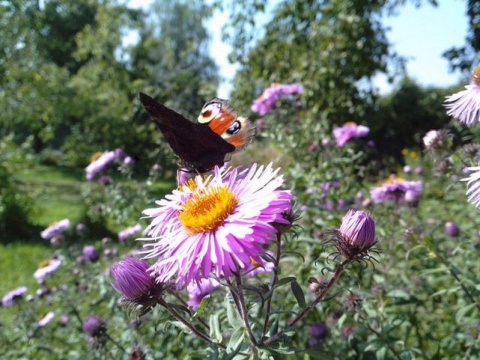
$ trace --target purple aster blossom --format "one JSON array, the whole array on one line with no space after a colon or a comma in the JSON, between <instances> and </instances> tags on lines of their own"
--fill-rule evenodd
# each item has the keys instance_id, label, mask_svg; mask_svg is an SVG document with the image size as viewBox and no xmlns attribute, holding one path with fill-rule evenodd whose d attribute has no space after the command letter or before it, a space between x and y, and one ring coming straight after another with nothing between
<instances>
[{"instance_id":1,"label":"purple aster blossom","mask_svg":"<svg viewBox=\"0 0 480 360\"><path fill-rule=\"evenodd\" d=\"M105 170L110 164L114 162L117 158L115 151L104 151L97 159L93 161L85 168L86 174L86 178L89 182L93 180L97 174Z\"/></svg>"},{"instance_id":2,"label":"purple aster blossom","mask_svg":"<svg viewBox=\"0 0 480 360\"><path fill-rule=\"evenodd\" d=\"M46 278L54 274L59 271L62 265L62 259L60 258L53 258L45 261L41 263L39 268L35 271L33 275L36 279L39 284L43 284Z\"/></svg>"},{"instance_id":3,"label":"purple aster blossom","mask_svg":"<svg viewBox=\"0 0 480 360\"><path fill-rule=\"evenodd\" d=\"M427 132L423 138L423 142L425 146L426 150L448 149L449 145L451 136L447 130L442 129L440 130L431 130Z\"/></svg>"},{"instance_id":4,"label":"purple aster blossom","mask_svg":"<svg viewBox=\"0 0 480 360\"><path fill-rule=\"evenodd\" d=\"M106 324L104 320L94 315L91 315L84 321L83 326L83 331L88 335L91 337L98 337L106 333Z\"/></svg>"},{"instance_id":5,"label":"purple aster blossom","mask_svg":"<svg viewBox=\"0 0 480 360\"><path fill-rule=\"evenodd\" d=\"M297 83L286 85L288 84L281 84L275 83L268 88L264 90L260 97L255 100L251 108L251 110L257 113L261 116L265 115L275 108L277 102L282 98L289 96L298 94L303 92L303 86Z\"/></svg>"},{"instance_id":6,"label":"purple aster blossom","mask_svg":"<svg viewBox=\"0 0 480 360\"><path fill-rule=\"evenodd\" d=\"M44 239L50 239L62 233L67 230L70 226L70 220L68 219L64 219L62 220L57 222L53 224L46 229L42 231L40 235Z\"/></svg>"},{"instance_id":7,"label":"purple aster blossom","mask_svg":"<svg viewBox=\"0 0 480 360\"><path fill-rule=\"evenodd\" d=\"M126 156L123 161L123 164L129 167L133 167L135 164L135 162L134 158L130 157L131 156Z\"/></svg>"},{"instance_id":8,"label":"purple aster blossom","mask_svg":"<svg viewBox=\"0 0 480 360\"><path fill-rule=\"evenodd\" d=\"M261 262L260 254L264 253L264 246L269 245L277 232L275 225L280 224L291 224L283 215L292 211L292 196L289 190L277 190L283 183L283 176L277 174L279 169L273 170L271 164L266 167L254 165L244 170L235 169L220 169L216 167L213 174L207 177L197 176L162 200L156 202L160 207L145 210L144 215L152 220L147 229L148 238L142 239L154 242L144 245L147 258L156 258L156 263L149 269L158 281L164 283L174 278L178 287L213 276L229 278L238 271L248 269L252 261Z\"/></svg>"},{"instance_id":9,"label":"purple aster blossom","mask_svg":"<svg viewBox=\"0 0 480 360\"><path fill-rule=\"evenodd\" d=\"M355 252L362 252L369 249L376 243L375 234L375 223L371 215L363 211L349 210L345 215L342 220L341 226L338 230L341 235L343 240L348 247L353 248Z\"/></svg>"},{"instance_id":10,"label":"purple aster blossom","mask_svg":"<svg viewBox=\"0 0 480 360\"><path fill-rule=\"evenodd\" d=\"M44 327L50 323L53 319L55 315L53 312L48 312L44 317L37 322L37 327L41 327L40 328Z\"/></svg>"},{"instance_id":11,"label":"purple aster blossom","mask_svg":"<svg viewBox=\"0 0 480 360\"><path fill-rule=\"evenodd\" d=\"M124 242L129 238L134 236L142 232L143 228L141 224L136 224L136 225L129 227L123 230L118 233L118 237L119 241L123 243Z\"/></svg>"},{"instance_id":12,"label":"purple aster blossom","mask_svg":"<svg viewBox=\"0 0 480 360\"><path fill-rule=\"evenodd\" d=\"M100 257L99 253L93 245L88 245L83 247L83 255L85 258L87 260L91 262L96 262L99 258Z\"/></svg>"},{"instance_id":13,"label":"purple aster blossom","mask_svg":"<svg viewBox=\"0 0 480 360\"><path fill-rule=\"evenodd\" d=\"M7 293L2 299L2 306L4 307L8 307L12 306L18 301L26 294L28 290L26 286L21 286Z\"/></svg>"},{"instance_id":14,"label":"purple aster blossom","mask_svg":"<svg viewBox=\"0 0 480 360\"><path fill-rule=\"evenodd\" d=\"M473 72L471 76L469 85L466 85L464 90L446 97L444 104L448 115L453 117L470 127L476 125L480 119L480 65Z\"/></svg>"},{"instance_id":15,"label":"purple aster blossom","mask_svg":"<svg viewBox=\"0 0 480 360\"><path fill-rule=\"evenodd\" d=\"M470 167L466 168L471 172L467 178L462 179L462 181L467 181L467 190L466 194L468 198L468 201L478 208L480 205L480 166L475 167Z\"/></svg>"},{"instance_id":16,"label":"purple aster blossom","mask_svg":"<svg viewBox=\"0 0 480 360\"><path fill-rule=\"evenodd\" d=\"M451 237L458 237L460 234L460 229L456 223L452 222L448 222L446 223L445 224L445 232Z\"/></svg>"},{"instance_id":17,"label":"purple aster blossom","mask_svg":"<svg viewBox=\"0 0 480 360\"><path fill-rule=\"evenodd\" d=\"M369 192L374 203L394 202L398 203L410 201L414 199L418 200L423 192L424 185L423 181L407 181L401 178L389 177L381 186L373 187Z\"/></svg>"},{"instance_id":18,"label":"purple aster blossom","mask_svg":"<svg viewBox=\"0 0 480 360\"><path fill-rule=\"evenodd\" d=\"M367 127L362 125L358 125L354 122L346 122L342 127L338 128L334 128L333 134L335 138L337 147L342 147L351 140L364 137L368 135L371 130Z\"/></svg>"},{"instance_id":19,"label":"purple aster blossom","mask_svg":"<svg viewBox=\"0 0 480 360\"><path fill-rule=\"evenodd\" d=\"M200 306L200 304L204 297L208 295L221 288L221 284L216 280L212 278L208 278L202 279L198 282L192 282L187 285L187 291L189 296L188 305L196 309Z\"/></svg>"},{"instance_id":20,"label":"purple aster blossom","mask_svg":"<svg viewBox=\"0 0 480 360\"><path fill-rule=\"evenodd\" d=\"M111 269L112 281L112 286L116 291L122 295L122 302L131 303L138 306L143 306L146 310L155 304L155 298L161 295L164 287L156 283L154 278L150 274L148 270L150 266L147 262L131 257L122 260L112 265Z\"/></svg>"}]
</instances>

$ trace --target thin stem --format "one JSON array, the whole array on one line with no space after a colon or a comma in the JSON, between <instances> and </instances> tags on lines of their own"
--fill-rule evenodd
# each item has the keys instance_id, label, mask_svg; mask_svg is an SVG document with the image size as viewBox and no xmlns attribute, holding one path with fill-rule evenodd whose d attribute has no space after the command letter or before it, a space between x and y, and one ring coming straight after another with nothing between
<instances>
[{"instance_id":1,"label":"thin stem","mask_svg":"<svg viewBox=\"0 0 480 360\"><path fill-rule=\"evenodd\" d=\"M350 260L346 259L338 266L333 276L330 280L328 284L323 288L319 295L292 320L286 323L290 327L294 326L307 315L310 311L314 309L317 304L323 300L325 296L328 292L338 280L343 272L346 264L350 262ZM284 335L284 331L281 331L265 341L261 344L266 346L271 344L280 339Z\"/></svg>"},{"instance_id":2,"label":"thin stem","mask_svg":"<svg viewBox=\"0 0 480 360\"><path fill-rule=\"evenodd\" d=\"M108 340L110 341L120 349L121 349L121 350L125 355L127 352L122 346L107 333L105 335Z\"/></svg>"},{"instance_id":3,"label":"thin stem","mask_svg":"<svg viewBox=\"0 0 480 360\"><path fill-rule=\"evenodd\" d=\"M273 292L278 282L278 271L281 254L281 233L277 231L277 250L274 265L274 275L271 284L270 288L272 292L267 300L266 309L266 313L261 339L265 337L270 319L271 304L273 297Z\"/></svg>"},{"instance_id":4,"label":"thin stem","mask_svg":"<svg viewBox=\"0 0 480 360\"><path fill-rule=\"evenodd\" d=\"M159 304L167 309L173 317L174 317L191 330L195 335L209 344L214 344L214 342L210 339L204 334L202 333L197 329L187 320L181 315L173 308L168 305L163 299L160 298L156 300ZM226 348L223 344L215 343L222 348Z\"/></svg>"},{"instance_id":5,"label":"thin stem","mask_svg":"<svg viewBox=\"0 0 480 360\"><path fill-rule=\"evenodd\" d=\"M167 289L167 292L173 296L184 306L185 306L191 316L193 316L193 314L188 305L179 295L176 291L174 291L171 289ZM194 317L207 329L205 330L209 330L210 329L208 324L201 318L199 317Z\"/></svg>"},{"instance_id":6,"label":"thin stem","mask_svg":"<svg viewBox=\"0 0 480 360\"><path fill-rule=\"evenodd\" d=\"M238 309L244 322L250 341L255 347L259 345L251 329L248 317L248 313L244 296L243 291L242 281L241 277L239 273L235 273L235 279L238 291L238 297L239 307Z\"/></svg>"}]
</instances>

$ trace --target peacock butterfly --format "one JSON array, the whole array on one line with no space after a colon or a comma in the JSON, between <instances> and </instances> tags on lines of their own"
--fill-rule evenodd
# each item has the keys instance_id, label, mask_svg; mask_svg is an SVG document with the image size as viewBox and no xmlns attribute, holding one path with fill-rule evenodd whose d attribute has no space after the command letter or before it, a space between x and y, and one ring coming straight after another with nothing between
<instances>
[{"instance_id":1,"label":"peacock butterfly","mask_svg":"<svg viewBox=\"0 0 480 360\"><path fill-rule=\"evenodd\" d=\"M140 93L140 99L145 108L169 144L180 159L180 166L191 172L203 173L211 170L215 166L221 166L230 159L232 154L243 149L252 141L255 134L255 127L247 118L238 116L235 110L229 106L226 100L215 98L204 105L198 118L198 123L191 122L176 112L157 102L148 95Z\"/></svg>"}]
</instances>

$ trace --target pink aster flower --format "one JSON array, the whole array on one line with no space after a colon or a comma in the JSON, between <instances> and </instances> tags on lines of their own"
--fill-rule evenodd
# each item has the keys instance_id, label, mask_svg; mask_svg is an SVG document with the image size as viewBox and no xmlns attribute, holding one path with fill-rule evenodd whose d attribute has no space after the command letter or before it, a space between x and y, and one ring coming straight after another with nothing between
<instances>
[{"instance_id":1,"label":"pink aster flower","mask_svg":"<svg viewBox=\"0 0 480 360\"><path fill-rule=\"evenodd\" d=\"M112 163L116 160L122 160L126 155L122 149L118 149L111 151L106 151L102 153L95 153L90 164L85 168L86 174L86 178L88 181L92 181L98 173L103 171Z\"/></svg>"},{"instance_id":2,"label":"pink aster flower","mask_svg":"<svg viewBox=\"0 0 480 360\"><path fill-rule=\"evenodd\" d=\"M470 175L466 178L462 179L462 181L467 181L467 191L466 193L468 197L468 201L478 208L480 205L480 166L475 167L468 167L467 170L470 171Z\"/></svg>"},{"instance_id":3,"label":"pink aster flower","mask_svg":"<svg viewBox=\"0 0 480 360\"><path fill-rule=\"evenodd\" d=\"M418 201L423 191L424 186L423 181L408 181L401 178L391 177L384 181L382 185L375 187L370 190L370 195L374 203L393 202L401 203L404 202L412 202L412 198Z\"/></svg>"},{"instance_id":4,"label":"pink aster flower","mask_svg":"<svg viewBox=\"0 0 480 360\"><path fill-rule=\"evenodd\" d=\"M289 96L298 94L303 92L303 86L297 83L286 85L288 84L281 84L275 83L268 88L264 90L260 97L255 100L251 108L255 112L262 116L266 115L269 112L275 108L277 102L282 98Z\"/></svg>"},{"instance_id":5,"label":"pink aster flower","mask_svg":"<svg viewBox=\"0 0 480 360\"><path fill-rule=\"evenodd\" d=\"M62 220L57 222L53 224L46 229L42 231L40 235L44 239L50 239L62 233L67 230L70 226L70 220L68 219L64 219Z\"/></svg>"},{"instance_id":6,"label":"pink aster flower","mask_svg":"<svg viewBox=\"0 0 480 360\"><path fill-rule=\"evenodd\" d=\"M476 125L480 119L480 65L473 72L470 79L470 84L465 86L465 90L459 92L450 96L446 97L444 105L447 110L447 114L455 118L470 127Z\"/></svg>"},{"instance_id":7,"label":"pink aster flower","mask_svg":"<svg viewBox=\"0 0 480 360\"><path fill-rule=\"evenodd\" d=\"M39 268L35 271L33 276L36 278L38 283L40 284L44 283L45 279L49 276L52 275L57 272L61 268L62 262L61 258L53 258L45 261L41 263Z\"/></svg>"},{"instance_id":8,"label":"pink aster flower","mask_svg":"<svg viewBox=\"0 0 480 360\"><path fill-rule=\"evenodd\" d=\"M246 269L255 261L261 263L260 255L265 252L264 246L269 245L277 232L275 225L291 223L282 215L292 211L292 196L290 191L277 189L283 184L283 177L269 165L265 167L254 164L250 169L240 170L236 168L224 170L216 167L213 174L207 177L197 176L157 203L160 207L145 210L144 215L152 220L147 229L148 240L154 242L145 245L146 258L156 258L156 263L149 269L158 281L164 283L174 277L178 287L215 275L218 278L230 278L233 274Z\"/></svg>"},{"instance_id":9,"label":"pink aster flower","mask_svg":"<svg viewBox=\"0 0 480 360\"><path fill-rule=\"evenodd\" d=\"M41 319L37 322L37 326L40 327L44 327L50 323L53 319L55 315L53 312L49 312Z\"/></svg>"},{"instance_id":10,"label":"pink aster flower","mask_svg":"<svg viewBox=\"0 0 480 360\"><path fill-rule=\"evenodd\" d=\"M198 282L192 282L187 285L187 291L189 296L188 305L192 306L195 309L199 307L204 297L221 288L221 284L216 280L212 278L202 279Z\"/></svg>"},{"instance_id":11,"label":"pink aster flower","mask_svg":"<svg viewBox=\"0 0 480 360\"><path fill-rule=\"evenodd\" d=\"M136 225L129 227L123 230L118 233L118 237L119 241L123 243L124 242L129 238L134 236L140 233L143 229L142 225L140 224L136 224Z\"/></svg>"},{"instance_id":12,"label":"pink aster flower","mask_svg":"<svg viewBox=\"0 0 480 360\"><path fill-rule=\"evenodd\" d=\"M370 130L368 127L362 125L358 125L354 122L346 122L342 127L338 128L334 128L333 132L336 142L337 147L342 147L349 141L357 138L361 138L367 136Z\"/></svg>"},{"instance_id":13,"label":"pink aster flower","mask_svg":"<svg viewBox=\"0 0 480 360\"><path fill-rule=\"evenodd\" d=\"M28 290L26 286L21 286L11 291L5 295L2 299L1 305L4 307L8 307L12 306L26 294Z\"/></svg>"}]
</instances>

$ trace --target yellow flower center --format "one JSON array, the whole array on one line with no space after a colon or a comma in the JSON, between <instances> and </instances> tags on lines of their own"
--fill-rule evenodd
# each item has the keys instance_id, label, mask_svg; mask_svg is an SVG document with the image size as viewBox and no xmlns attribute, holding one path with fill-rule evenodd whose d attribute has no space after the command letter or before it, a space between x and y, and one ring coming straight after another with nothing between
<instances>
[{"instance_id":1,"label":"yellow flower center","mask_svg":"<svg viewBox=\"0 0 480 360\"><path fill-rule=\"evenodd\" d=\"M405 182L405 179L398 177L390 176L388 179L384 180L383 184L389 184L401 182Z\"/></svg>"},{"instance_id":2,"label":"yellow flower center","mask_svg":"<svg viewBox=\"0 0 480 360\"><path fill-rule=\"evenodd\" d=\"M51 259L45 259L47 260L43 260L41 263L40 261L39 268L43 268L49 266L51 261Z\"/></svg>"},{"instance_id":3,"label":"yellow flower center","mask_svg":"<svg viewBox=\"0 0 480 360\"><path fill-rule=\"evenodd\" d=\"M91 156L90 161L92 162L98 159L102 156L103 152L97 152L95 153Z\"/></svg>"},{"instance_id":4,"label":"yellow flower center","mask_svg":"<svg viewBox=\"0 0 480 360\"><path fill-rule=\"evenodd\" d=\"M213 186L206 189L197 190L193 195L183 206L178 215L178 219L190 234L196 234L210 232L214 231L223 224L227 217L233 213L238 203L236 195L226 186Z\"/></svg>"}]
</instances>

